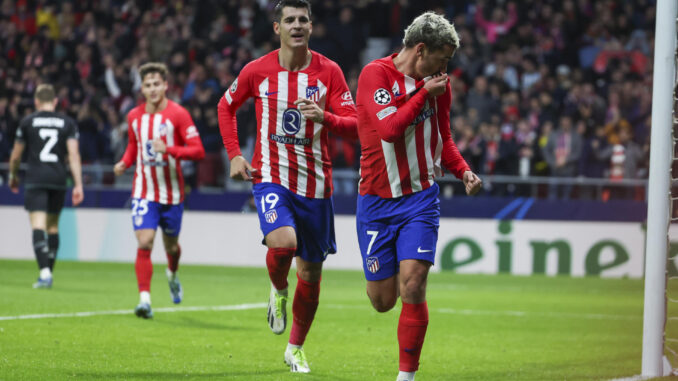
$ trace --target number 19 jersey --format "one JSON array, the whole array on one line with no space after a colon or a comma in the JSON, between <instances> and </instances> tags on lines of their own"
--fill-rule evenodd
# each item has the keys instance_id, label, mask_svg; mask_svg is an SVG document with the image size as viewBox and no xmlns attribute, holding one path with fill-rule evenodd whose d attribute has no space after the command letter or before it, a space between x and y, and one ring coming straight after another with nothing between
<instances>
[{"instance_id":1,"label":"number 19 jersey","mask_svg":"<svg viewBox=\"0 0 678 381\"><path fill-rule=\"evenodd\" d=\"M66 162L68 152L67 147L67 139L79 139L77 124L69 117L57 112L38 111L22 119L16 133L16 139L26 145L28 168L24 181L27 188L38 188L65 189L68 176L68 170Z\"/></svg>"},{"instance_id":2,"label":"number 19 jersey","mask_svg":"<svg viewBox=\"0 0 678 381\"><path fill-rule=\"evenodd\" d=\"M331 161L328 149L329 143L328 130L343 136L357 138L357 113L354 102L341 70L337 64L320 54L311 51L312 57L308 67L299 71L290 71L280 66L278 56L279 49L247 64L222 98L219 105L219 121L224 143L230 159L241 154L237 136L235 112L244 101L251 97L255 98L255 104L258 129L252 165L257 171L253 172L254 183L277 183L298 195L310 198L330 198L332 189ZM324 112L324 122L317 123L305 118L294 103L299 97L313 100Z\"/></svg>"}]
</instances>

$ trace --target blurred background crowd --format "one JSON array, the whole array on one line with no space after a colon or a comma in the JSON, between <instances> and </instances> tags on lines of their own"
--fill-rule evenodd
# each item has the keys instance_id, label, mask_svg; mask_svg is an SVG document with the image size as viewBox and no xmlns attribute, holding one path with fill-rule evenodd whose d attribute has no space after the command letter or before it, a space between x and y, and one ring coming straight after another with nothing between
<instances>
[{"instance_id":1,"label":"blurred background crowd","mask_svg":"<svg viewBox=\"0 0 678 381\"><path fill-rule=\"evenodd\" d=\"M538 176L634 179L647 177L649 150L655 10L654 0L538 0L517 2L449 0L313 0L313 31L309 47L338 62L354 95L361 68L370 61L399 50L404 29L421 12L434 9L454 22L462 42L449 68L453 94L451 121L454 140L473 170L482 175ZM38 83L49 82L58 88L59 109L71 115L79 124L83 163L102 165L107 171L86 174L86 184L113 184L110 166L120 159L127 143L126 113L141 101L138 65L148 61L166 62L171 72L169 97L188 108L198 128L208 156L199 163L186 163L185 172L191 186L229 188L227 162L218 127L216 108L219 99L246 63L280 46L272 30L271 10L276 2L267 0L140 0L136 1L110 0L1 0L0 19L0 163L7 163L19 119L33 111L32 95ZM354 178L359 164L359 144L333 136L331 150L336 172ZM251 100L238 111L239 135L246 157L251 154L257 127ZM642 188L607 189L599 198L643 198ZM521 185L487 183L487 193L501 195L522 194ZM549 197L572 197L572 185L550 186ZM355 192L355 187L338 185L339 192ZM574 196L587 197L582 190Z\"/></svg>"}]
</instances>

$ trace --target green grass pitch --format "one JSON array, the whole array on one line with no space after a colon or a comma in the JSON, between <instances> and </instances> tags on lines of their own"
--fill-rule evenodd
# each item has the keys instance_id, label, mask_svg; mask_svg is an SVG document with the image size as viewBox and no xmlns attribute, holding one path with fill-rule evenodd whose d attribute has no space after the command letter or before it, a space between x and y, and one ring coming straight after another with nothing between
<instances>
[{"instance_id":1,"label":"green grass pitch","mask_svg":"<svg viewBox=\"0 0 678 381\"><path fill-rule=\"evenodd\" d=\"M273 335L267 327L265 306L270 286L265 268L236 268L212 266L181 266L179 274L186 293L178 311L161 311L172 305L162 266L156 265L151 289L155 319L143 321L131 313L138 299L133 264L58 262L52 290L35 290L30 287L38 274L34 261L0 260L0 380L61 380L158 379L309 380L394 380L397 374L397 350L396 327L400 308L381 314L373 311L365 294L365 283L362 273L353 271L326 271L323 275L319 310L304 347L313 373L305 375L291 374L282 359L290 327L280 336ZM643 284L641 280L619 279L461 275L442 273L430 275L428 289L430 320L417 381L436 380L606 380L640 374L642 332ZM91 316L43 317L32 319L6 318L38 314L60 314L127 310ZM289 278L292 291L297 278L291 273ZM228 309L247 304L256 304L242 309ZM225 309L190 308L221 306Z\"/></svg>"}]
</instances>

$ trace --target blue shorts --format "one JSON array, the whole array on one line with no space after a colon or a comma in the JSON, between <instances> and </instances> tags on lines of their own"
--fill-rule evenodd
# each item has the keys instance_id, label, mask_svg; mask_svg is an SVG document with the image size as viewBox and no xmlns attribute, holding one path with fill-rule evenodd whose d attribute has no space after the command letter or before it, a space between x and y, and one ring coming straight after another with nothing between
<instances>
[{"instance_id":1,"label":"blue shorts","mask_svg":"<svg viewBox=\"0 0 678 381\"><path fill-rule=\"evenodd\" d=\"M428 189L412 194L396 198L388 199L373 195L358 196L357 207L357 227L358 239L362 257L365 276L368 281L374 281L388 278L398 273L400 260L409 259L420 259L434 264L438 234L440 214L439 187L435 184Z\"/></svg>"},{"instance_id":2,"label":"blue shorts","mask_svg":"<svg viewBox=\"0 0 678 381\"><path fill-rule=\"evenodd\" d=\"M181 224L183 212L183 203L174 205L170 205L162 204L144 199L133 198L132 200L132 219L134 230L145 229L151 229L155 230L159 225L162 229L163 233L168 236L175 237L179 235L181 228Z\"/></svg>"},{"instance_id":3,"label":"blue shorts","mask_svg":"<svg viewBox=\"0 0 678 381\"><path fill-rule=\"evenodd\" d=\"M253 194L259 217L261 229L264 237L274 230L284 226L292 226L296 232L297 242L296 255L309 262L323 262L328 254L336 254L336 246L334 226L334 215L332 199L319 199L309 198L297 195L281 185L270 183L261 183L253 185Z\"/></svg>"}]
</instances>

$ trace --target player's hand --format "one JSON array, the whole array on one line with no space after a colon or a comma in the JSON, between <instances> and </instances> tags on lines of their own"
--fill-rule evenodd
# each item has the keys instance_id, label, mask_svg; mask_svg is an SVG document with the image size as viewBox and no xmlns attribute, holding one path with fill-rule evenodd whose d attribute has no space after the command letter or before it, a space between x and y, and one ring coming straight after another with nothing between
<instances>
[{"instance_id":1,"label":"player's hand","mask_svg":"<svg viewBox=\"0 0 678 381\"><path fill-rule=\"evenodd\" d=\"M165 142L158 138L155 138L152 142L152 146L153 150L157 153L165 153L167 148Z\"/></svg>"},{"instance_id":2,"label":"player's hand","mask_svg":"<svg viewBox=\"0 0 678 381\"><path fill-rule=\"evenodd\" d=\"M445 72L441 74L437 74L425 82L424 87L428 92L429 96L433 97L441 95L446 91L446 87L449 80L448 76Z\"/></svg>"},{"instance_id":3,"label":"player's hand","mask_svg":"<svg viewBox=\"0 0 678 381\"><path fill-rule=\"evenodd\" d=\"M126 168L126 166L124 162L122 161L120 161L114 165L113 170L113 171L116 176L120 176L121 175L125 172Z\"/></svg>"},{"instance_id":4,"label":"player's hand","mask_svg":"<svg viewBox=\"0 0 678 381\"><path fill-rule=\"evenodd\" d=\"M73 206L76 206L80 204L84 199L84 194L83 189L81 184L80 186L76 186L73 188L72 195L72 202Z\"/></svg>"},{"instance_id":5,"label":"player's hand","mask_svg":"<svg viewBox=\"0 0 678 381\"><path fill-rule=\"evenodd\" d=\"M303 98L298 98L294 103L298 108L298 109L305 118L317 123L322 123L324 120L324 112L316 103L309 99Z\"/></svg>"},{"instance_id":6,"label":"player's hand","mask_svg":"<svg viewBox=\"0 0 678 381\"><path fill-rule=\"evenodd\" d=\"M465 186L466 193L469 195L474 195L479 192L482 186L482 182L480 178L475 174L471 171L465 171L463 175L463 182Z\"/></svg>"},{"instance_id":7,"label":"player's hand","mask_svg":"<svg viewBox=\"0 0 678 381\"><path fill-rule=\"evenodd\" d=\"M238 155L231 160L230 167L230 178L237 180L251 181L252 179L251 174L256 171L244 157L240 155Z\"/></svg>"},{"instance_id":8,"label":"player's hand","mask_svg":"<svg viewBox=\"0 0 678 381\"><path fill-rule=\"evenodd\" d=\"M19 193L19 181L17 176L11 174L9 175L8 184L9 186L11 191L16 194Z\"/></svg>"}]
</instances>

